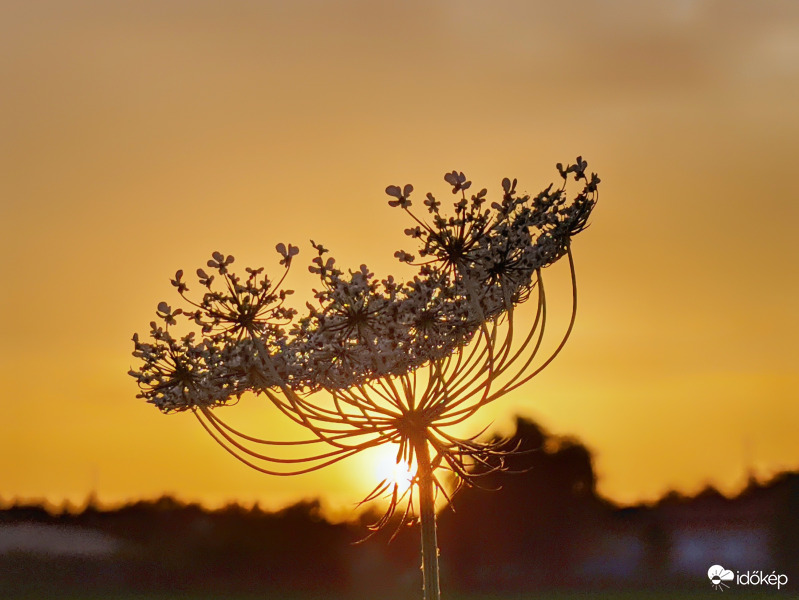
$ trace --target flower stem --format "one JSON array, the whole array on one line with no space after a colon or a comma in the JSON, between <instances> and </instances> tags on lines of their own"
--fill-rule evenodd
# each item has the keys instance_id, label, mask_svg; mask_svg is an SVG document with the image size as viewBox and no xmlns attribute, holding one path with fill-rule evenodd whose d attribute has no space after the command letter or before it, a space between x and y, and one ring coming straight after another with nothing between
<instances>
[{"instance_id":1,"label":"flower stem","mask_svg":"<svg viewBox=\"0 0 799 600\"><path fill-rule=\"evenodd\" d=\"M418 470L418 485L420 508L422 559L423 587L423 600L440 600L439 569L436 519L434 497L434 484L433 473L427 441L424 435L419 435L413 442L417 458Z\"/></svg>"}]
</instances>

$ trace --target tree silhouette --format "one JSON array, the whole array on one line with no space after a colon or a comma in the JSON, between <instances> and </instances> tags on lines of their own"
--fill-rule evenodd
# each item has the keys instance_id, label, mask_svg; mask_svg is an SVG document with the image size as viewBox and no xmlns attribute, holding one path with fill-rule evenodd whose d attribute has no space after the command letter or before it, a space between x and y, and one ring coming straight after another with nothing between
<instances>
[{"instance_id":1,"label":"tree silhouette","mask_svg":"<svg viewBox=\"0 0 799 600\"><path fill-rule=\"evenodd\" d=\"M484 406L526 383L554 359L571 333L576 311L576 279L571 247L572 237L584 229L597 197L598 176L586 176L587 163L579 156L574 165L556 165L563 181L559 188L551 185L534 197L516 193L517 180L502 180L503 198L487 205L487 189L466 197L472 183L457 170L443 176L456 198L450 216L441 212L441 203L429 192L424 201L426 220L411 212L413 185L386 187L390 206L403 210L412 221L405 233L419 243L418 257L400 250L394 256L418 269L414 279L400 284L391 276L379 281L365 265L345 274L321 244L311 242L316 253L309 270L320 277L321 286L304 317L285 304L290 291L281 288L298 248L277 244L283 273L275 283L260 269L247 268L244 276L230 271L234 258L215 251L206 266L212 271L196 270L202 297L192 298L181 270L171 282L185 302L181 309L159 302L147 343L134 334L135 355L142 363L130 373L140 384L140 396L165 412L191 411L214 440L244 464L269 475L291 475L318 470L374 446L395 444L397 461L414 467L413 485L404 490L398 481L382 480L364 500L389 497L387 513L373 525L379 529L404 505L404 519L418 514L421 524L425 599L440 598L435 506L435 494L452 494L442 483L440 471L454 472L457 487L502 467L502 459L511 451L497 443L456 437L450 429L470 418ZM307 439L287 441L266 440L240 431L221 419L213 409L237 401L246 391L265 396L289 420L306 428L310 435ZM569 324L543 356L548 313L542 270L565 256L571 273L572 305ZM583 185L571 200L565 192L570 178ZM173 334L179 318L192 328L183 336ZM276 447L295 449L294 457L276 456ZM520 310L522 305L533 304L533 311Z\"/></svg>"},{"instance_id":2,"label":"tree silhouette","mask_svg":"<svg viewBox=\"0 0 799 600\"><path fill-rule=\"evenodd\" d=\"M531 421L517 418L516 431L503 445L514 453L505 457L503 471L492 470L480 482L481 489L468 490L458 498L456 514L448 513L441 519L443 541L453 559L449 571L451 578L469 589L489 588L493 590L563 585L583 542L586 528L604 514L605 508L595 491L595 476L589 451L579 442L549 436ZM459 527L460 522L474 524L467 529Z\"/></svg>"}]
</instances>

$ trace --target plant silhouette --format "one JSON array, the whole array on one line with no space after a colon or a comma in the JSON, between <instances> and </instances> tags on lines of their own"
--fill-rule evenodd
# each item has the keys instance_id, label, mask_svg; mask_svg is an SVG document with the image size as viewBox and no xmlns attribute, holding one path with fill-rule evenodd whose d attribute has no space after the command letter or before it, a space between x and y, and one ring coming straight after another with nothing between
<instances>
[{"instance_id":1,"label":"plant silhouette","mask_svg":"<svg viewBox=\"0 0 799 600\"><path fill-rule=\"evenodd\" d=\"M450 431L488 404L529 381L556 357L571 333L576 313L576 280L571 245L572 237L584 229L597 199L598 176L586 174L587 163L579 156L574 164L557 165L563 184L551 185L534 197L517 194L517 180L503 179L501 200L488 203L486 189L467 196L472 183L457 170L443 176L455 197L450 213L443 212L441 202L428 192L423 202L426 217L412 212L413 185L388 186L389 205L405 212L411 222L405 233L419 244L418 257L401 249L394 256L418 269L413 279L402 284L390 276L380 281L365 265L345 274L321 244L311 242L316 254L309 269L322 283L303 317L287 305L283 284L298 248L281 243L276 246L283 272L275 282L258 267L239 275L230 270L235 258L214 252L205 269L196 270L202 296L192 298L182 270L171 281L184 303L174 310L167 302L159 302L148 341L133 337L139 368L129 371L141 387L139 396L165 412L190 411L224 449L253 469L272 475L293 475L317 470L383 443L396 445L396 460L415 467L412 485L406 489L388 478L378 483L364 501L388 497L388 509L373 527L379 530L402 506L404 519L420 517L425 600L440 598L436 533L435 497L439 492L448 498L459 486L503 467L502 459L513 452L499 442L457 437ZM265 396L280 413L309 432L307 439L284 441L261 439L231 426L212 409L236 402L247 392ZM571 318L551 350L542 355L548 316L543 270L563 257L568 262L572 292ZM448 490L442 482L442 471L454 474L455 487ZM583 187L570 199L565 190L570 179ZM180 318L189 330L181 336L175 333ZM278 446L297 451L292 457L274 451Z\"/></svg>"}]
</instances>

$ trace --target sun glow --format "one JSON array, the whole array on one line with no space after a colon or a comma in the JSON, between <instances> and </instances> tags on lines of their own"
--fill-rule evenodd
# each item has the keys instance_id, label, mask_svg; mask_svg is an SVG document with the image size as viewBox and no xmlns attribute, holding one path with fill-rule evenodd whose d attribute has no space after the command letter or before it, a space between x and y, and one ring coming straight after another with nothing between
<instances>
[{"instance_id":1,"label":"sun glow","mask_svg":"<svg viewBox=\"0 0 799 600\"><path fill-rule=\"evenodd\" d=\"M391 453L386 452L376 460L374 471L377 481L384 481L392 485L397 485L398 492L402 494L410 488L416 473L416 464L410 465L404 458L397 462L396 452Z\"/></svg>"}]
</instances>

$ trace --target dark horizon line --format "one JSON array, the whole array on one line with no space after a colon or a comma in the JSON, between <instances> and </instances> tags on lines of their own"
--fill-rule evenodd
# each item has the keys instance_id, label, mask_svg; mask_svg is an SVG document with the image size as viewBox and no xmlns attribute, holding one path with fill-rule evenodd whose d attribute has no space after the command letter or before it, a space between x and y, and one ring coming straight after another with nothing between
<instances>
[{"instance_id":1,"label":"dark horizon line","mask_svg":"<svg viewBox=\"0 0 799 600\"><path fill-rule=\"evenodd\" d=\"M42 510L51 516L79 516L88 512L113 513L138 506L147 507L155 507L160 504L179 509L195 508L206 514L221 513L232 510L269 515L278 515L299 507L304 507L330 523L357 523L370 514L374 507L367 506L355 510L350 518L340 519L331 519L323 498L318 496L301 499L286 504L274 509L264 509L258 500L250 503L235 500L229 501L214 509L201 501L182 500L171 492L165 492L158 497L130 499L119 502L104 502L100 500L96 490L92 490L82 503L77 504L68 499L57 502L45 498L27 499L17 497L7 500L0 495L0 513L27 509ZM711 496L721 497L728 501L734 501L756 491L770 488L793 476L799 477L799 470L782 470L761 481L751 474L746 484L737 493L730 495L725 494L709 483L693 494L685 494L675 490L668 490L653 501L641 501L631 504L621 503L595 492L596 498L616 510L655 508L668 502L687 502Z\"/></svg>"}]
</instances>

